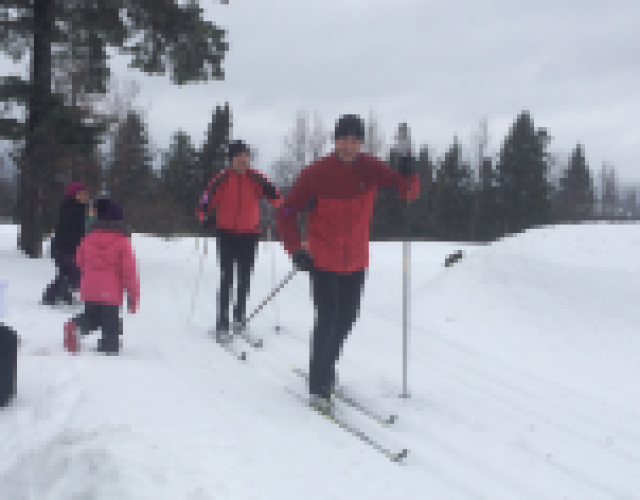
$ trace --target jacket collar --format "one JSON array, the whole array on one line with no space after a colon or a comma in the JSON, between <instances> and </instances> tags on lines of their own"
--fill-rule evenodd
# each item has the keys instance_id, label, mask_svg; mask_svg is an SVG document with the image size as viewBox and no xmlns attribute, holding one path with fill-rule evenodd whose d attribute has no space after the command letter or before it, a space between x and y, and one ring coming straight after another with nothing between
<instances>
[{"instance_id":1,"label":"jacket collar","mask_svg":"<svg viewBox=\"0 0 640 500\"><path fill-rule=\"evenodd\" d=\"M343 167L351 167L357 165L360 161L362 153L358 153L355 160L351 163L348 163L342 162L340 158L334 150L331 154L332 157L336 163Z\"/></svg>"}]
</instances>

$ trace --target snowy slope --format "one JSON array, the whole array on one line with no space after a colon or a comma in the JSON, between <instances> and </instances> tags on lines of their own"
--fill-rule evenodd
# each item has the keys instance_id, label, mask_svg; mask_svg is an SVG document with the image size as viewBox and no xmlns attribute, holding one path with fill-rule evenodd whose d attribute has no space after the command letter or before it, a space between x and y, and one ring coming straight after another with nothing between
<instances>
[{"instance_id":1,"label":"snowy slope","mask_svg":"<svg viewBox=\"0 0 640 500\"><path fill-rule=\"evenodd\" d=\"M306 365L313 315L307 278L298 275L257 319L252 332L266 337L264 352L249 351L250 362L242 365L210 340L206 330L215 320L215 292L218 276L213 242L208 251L194 316L190 318L191 298L200 260L193 240L165 241L135 235L142 285L141 313L125 317L125 346L122 358L68 357L61 350L62 325L70 313L46 310L36 304L42 289L53 276L52 262L23 259L14 251L15 229L0 225L0 280L9 280L6 323L17 329L24 342L19 361L19 396L14 406L0 412L0 499L299 499L353 498L640 499L640 362L639 263L640 225L587 225L537 229L484 247L467 247L467 257L453 268L442 268L444 257L460 245L413 243L410 400L398 399L402 386L402 248L396 243L374 244L360 321L346 345L340 368L340 378L379 409L396 410L401 416L396 428L382 429L352 413L350 417L390 446L408 446L412 451L406 466L395 465L294 401L285 388L301 388L290 367ZM291 267L279 248L262 244L250 303L257 305L273 286L272 261L279 280ZM278 316L284 331L273 333Z\"/></svg>"}]
</instances>

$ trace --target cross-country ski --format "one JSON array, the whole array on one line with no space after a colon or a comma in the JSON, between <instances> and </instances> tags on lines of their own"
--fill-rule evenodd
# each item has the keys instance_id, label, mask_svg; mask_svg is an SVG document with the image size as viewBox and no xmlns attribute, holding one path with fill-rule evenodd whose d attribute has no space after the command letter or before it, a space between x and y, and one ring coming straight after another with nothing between
<instances>
[{"instance_id":1,"label":"cross-country ski","mask_svg":"<svg viewBox=\"0 0 640 500\"><path fill-rule=\"evenodd\" d=\"M385 415L371 408L366 404L362 403L357 397L352 394L344 387L338 384L335 384L332 393L334 397L339 399L348 405L356 409L365 415L374 420L382 425L390 425L396 422L399 417L395 414L391 414ZM308 373L299 368L294 368L293 372L307 381L309 380Z\"/></svg>"},{"instance_id":2,"label":"cross-country ski","mask_svg":"<svg viewBox=\"0 0 640 500\"><path fill-rule=\"evenodd\" d=\"M247 360L247 354L244 350L239 347L237 340L230 333L226 333L222 334L213 330L210 333L210 335L215 341L217 345L221 347L242 362Z\"/></svg>"},{"instance_id":3,"label":"cross-country ski","mask_svg":"<svg viewBox=\"0 0 640 500\"><path fill-rule=\"evenodd\" d=\"M395 451L386 447L378 441L370 436L356 425L348 421L341 415L334 411L326 411L318 408L311 402L309 397L304 396L298 392L291 389L287 388L287 392L299 401L309 407L312 411L316 412L320 416L329 421L367 445L393 462L401 462L408 456L408 449L403 449ZM334 404L339 405L339 403Z\"/></svg>"}]
</instances>

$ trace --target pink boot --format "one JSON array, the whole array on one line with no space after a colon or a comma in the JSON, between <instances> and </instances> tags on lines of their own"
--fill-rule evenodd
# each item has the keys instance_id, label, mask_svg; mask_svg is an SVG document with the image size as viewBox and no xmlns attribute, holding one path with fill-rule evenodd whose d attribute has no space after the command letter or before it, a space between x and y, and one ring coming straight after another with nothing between
<instances>
[{"instance_id":1,"label":"pink boot","mask_svg":"<svg viewBox=\"0 0 640 500\"><path fill-rule=\"evenodd\" d=\"M79 351L79 347L76 332L76 324L72 321L68 321L64 326L64 346L66 350L70 353L75 354Z\"/></svg>"}]
</instances>

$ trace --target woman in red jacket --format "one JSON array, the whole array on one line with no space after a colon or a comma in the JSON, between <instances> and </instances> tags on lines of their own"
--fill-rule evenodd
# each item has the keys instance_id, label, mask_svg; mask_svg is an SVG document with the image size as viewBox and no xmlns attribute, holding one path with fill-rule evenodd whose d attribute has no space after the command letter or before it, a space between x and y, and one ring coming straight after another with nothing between
<instances>
[{"instance_id":1,"label":"woman in red jacket","mask_svg":"<svg viewBox=\"0 0 640 500\"><path fill-rule=\"evenodd\" d=\"M232 141L228 147L229 166L212 179L202 196L196 212L198 219L207 227L213 226L211 212L215 209L215 223L217 231L217 248L221 271L216 330L218 341L227 340L230 323L229 319L230 293L233 286L234 261L238 268L237 298L233 313L233 320L236 326L244 325L247 299L250 291L250 280L255 261L260 231L259 223L260 219L259 202L260 198L266 198L274 207L280 204L280 196L276 187L261 174L250 167L250 152L248 147L243 141Z\"/></svg>"},{"instance_id":2,"label":"woman in red jacket","mask_svg":"<svg viewBox=\"0 0 640 500\"><path fill-rule=\"evenodd\" d=\"M338 120L334 135L335 151L307 166L300 174L278 214L277 223L285 250L292 255L294 265L300 270L310 272L313 299L316 311L309 371L309 388L314 404L326 409L329 404L335 377L335 367L343 344L358 316L368 262L370 223L377 187L396 187L403 198L410 200L418 195L419 183L409 161L402 161L399 174L378 158L361 152L364 135L364 122L356 115L344 115ZM308 211L306 230L306 248L303 247L297 224L298 215Z\"/></svg>"},{"instance_id":3,"label":"woman in red jacket","mask_svg":"<svg viewBox=\"0 0 640 500\"><path fill-rule=\"evenodd\" d=\"M65 324L65 348L72 353L77 352L79 347L77 333L85 335L99 328L102 330L102 338L97 351L106 354L119 354L122 329L119 308L123 304L124 292L127 291L129 312L133 314L137 311L140 291L136 262L129 234L124 225L122 207L107 198L96 200L97 221L93 225L91 232L83 238L76 255L76 262L81 271L80 290L81 298L85 303L84 311Z\"/></svg>"}]
</instances>

